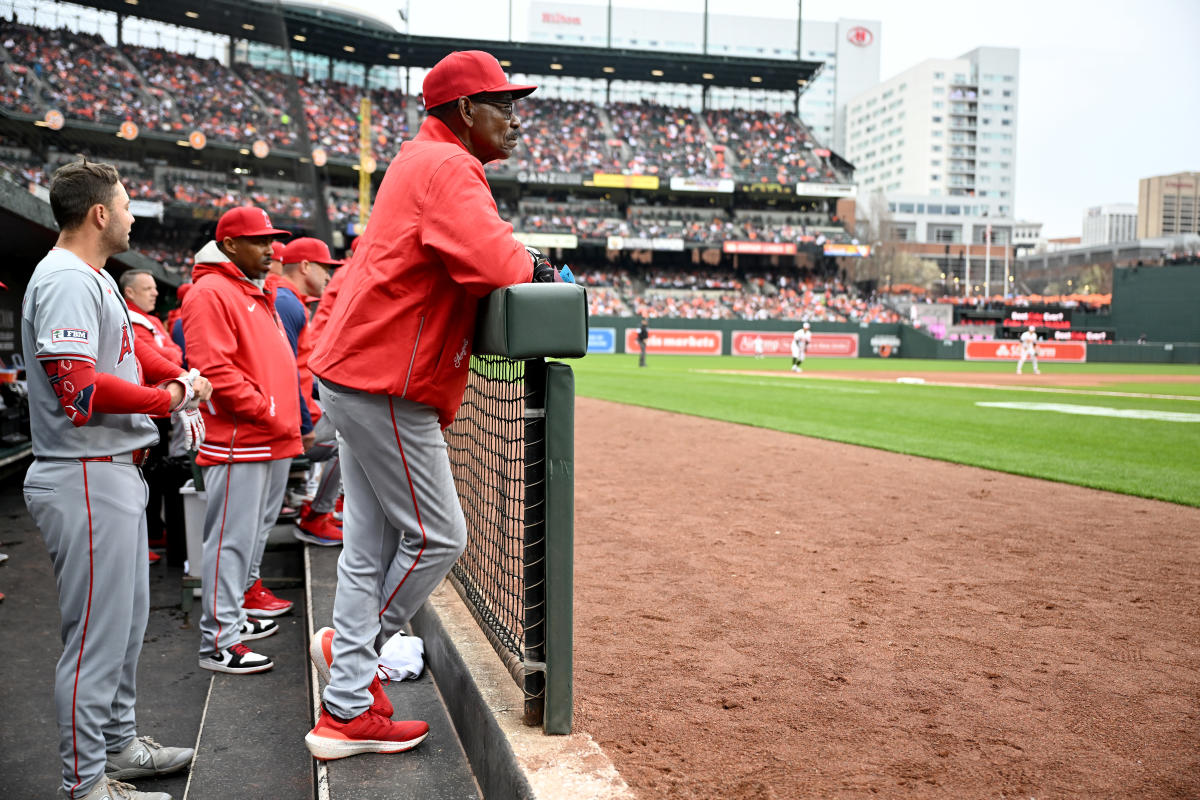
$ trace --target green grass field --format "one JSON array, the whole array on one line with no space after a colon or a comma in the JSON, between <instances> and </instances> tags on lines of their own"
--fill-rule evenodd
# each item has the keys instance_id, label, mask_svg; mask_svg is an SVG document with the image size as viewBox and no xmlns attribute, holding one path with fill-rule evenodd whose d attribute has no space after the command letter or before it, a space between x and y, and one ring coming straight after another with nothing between
<instances>
[{"instance_id":1,"label":"green grass field","mask_svg":"<svg viewBox=\"0 0 1200 800\"><path fill-rule=\"evenodd\" d=\"M1072 386L1062 393L1010 388L950 387L869 380L876 371L940 372L951 382L957 372L1009 374L1013 366L1004 363L865 359L809 359L807 374L798 377L788 371L790 360L728 357L651 357L648 368L638 369L636 355L591 355L570 363L575 371L577 395L637 405L827 439L1200 507L1200 384L1156 381L1162 375L1200 375L1200 365L1043 364L1043 375L1078 373L1128 374L1130 380L1088 387ZM1097 415L982 406L978 403L1052 404ZM708 370L770 370L779 376L714 374ZM1166 413L1167 420L1115 415L1133 412L1149 415ZM1173 395L1182 399L1138 397L1133 393Z\"/></svg>"}]
</instances>

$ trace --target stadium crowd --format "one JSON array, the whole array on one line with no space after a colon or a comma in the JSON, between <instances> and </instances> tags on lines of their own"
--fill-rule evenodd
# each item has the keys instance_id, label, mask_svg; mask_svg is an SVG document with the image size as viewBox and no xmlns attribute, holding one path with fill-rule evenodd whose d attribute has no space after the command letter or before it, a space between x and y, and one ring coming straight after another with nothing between
<instances>
[{"instance_id":1,"label":"stadium crowd","mask_svg":"<svg viewBox=\"0 0 1200 800\"><path fill-rule=\"evenodd\" d=\"M210 139L248 146L259 138L280 149L294 149L301 127L289 114L288 76L239 62L231 67L217 61L160 49L128 45L112 48L99 35L41 28L3 20L0 34L10 58L0 70L0 98L7 109L38 117L55 108L69 119L110 124L132 121L143 130L183 136L199 130ZM586 175L597 172L733 179L745 182L849 182L849 178L816 143L799 118L793 113L741 110L697 111L648 101L602 103L540 97L522 101L519 107L525 145L512 160L492 168L499 174L559 172ZM362 88L322 76L299 74L296 81L308 136L331 156L353 161L359 148L358 106ZM419 100L395 89L371 88L374 157L387 161L414 128Z\"/></svg>"}]
</instances>

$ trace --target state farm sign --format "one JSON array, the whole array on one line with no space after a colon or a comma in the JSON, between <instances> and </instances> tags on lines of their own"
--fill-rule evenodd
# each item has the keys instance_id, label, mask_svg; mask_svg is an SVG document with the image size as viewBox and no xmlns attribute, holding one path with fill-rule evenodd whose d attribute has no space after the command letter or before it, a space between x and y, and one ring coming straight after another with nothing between
<instances>
[{"instance_id":1,"label":"state farm sign","mask_svg":"<svg viewBox=\"0 0 1200 800\"><path fill-rule=\"evenodd\" d=\"M646 344L647 353L652 354L679 355L720 355L722 350L722 333L718 330L651 329ZM638 353L637 328L628 328L625 332L625 352Z\"/></svg>"},{"instance_id":2,"label":"state farm sign","mask_svg":"<svg viewBox=\"0 0 1200 800\"><path fill-rule=\"evenodd\" d=\"M733 331L731 353L736 356L753 356L757 354L755 340L761 338L763 346L762 350L763 356L785 356L790 357L793 334L789 332L759 331ZM814 333L806 352L806 357L835 357L854 358L858 356L859 339L857 334L827 333Z\"/></svg>"},{"instance_id":3,"label":"state farm sign","mask_svg":"<svg viewBox=\"0 0 1200 800\"><path fill-rule=\"evenodd\" d=\"M964 360L1011 361L1018 361L1020 353L1020 343L1011 339L997 341L969 341L965 343ZM1050 361L1082 363L1086 362L1087 344L1080 342L1040 342L1035 346L1038 361Z\"/></svg>"}]
</instances>

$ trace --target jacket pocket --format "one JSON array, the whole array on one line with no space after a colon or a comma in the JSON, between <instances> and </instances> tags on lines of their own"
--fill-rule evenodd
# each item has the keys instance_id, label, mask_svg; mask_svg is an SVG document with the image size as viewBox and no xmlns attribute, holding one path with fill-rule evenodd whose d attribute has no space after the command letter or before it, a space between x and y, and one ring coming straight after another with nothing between
<instances>
[{"instance_id":1,"label":"jacket pocket","mask_svg":"<svg viewBox=\"0 0 1200 800\"><path fill-rule=\"evenodd\" d=\"M414 341L403 389L400 396L406 398L416 362L425 321L425 316L420 316L418 328Z\"/></svg>"}]
</instances>

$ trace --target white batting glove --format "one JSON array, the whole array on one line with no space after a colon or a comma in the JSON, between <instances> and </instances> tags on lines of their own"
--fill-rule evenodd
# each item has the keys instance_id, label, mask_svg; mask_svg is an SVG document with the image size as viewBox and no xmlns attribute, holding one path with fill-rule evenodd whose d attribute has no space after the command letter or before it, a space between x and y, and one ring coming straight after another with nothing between
<instances>
[{"instance_id":1,"label":"white batting glove","mask_svg":"<svg viewBox=\"0 0 1200 800\"><path fill-rule=\"evenodd\" d=\"M199 401L196 397L193 385L195 380L200 376L199 369L192 368L186 375L181 375L179 379L186 388L186 398L184 404L184 409L188 411L196 411L199 406Z\"/></svg>"},{"instance_id":2,"label":"white batting glove","mask_svg":"<svg viewBox=\"0 0 1200 800\"><path fill-rule=\"evenodd\" d=\"M176 412L173 416L174 423L182 426L183 435L185 446L188 451L198 450L199 446L205 439L206 431L202 415L198 409L185 409Z\"/></svg>"}]
</instances>

